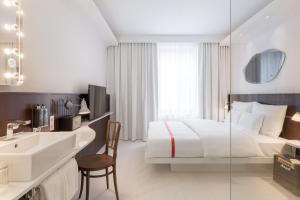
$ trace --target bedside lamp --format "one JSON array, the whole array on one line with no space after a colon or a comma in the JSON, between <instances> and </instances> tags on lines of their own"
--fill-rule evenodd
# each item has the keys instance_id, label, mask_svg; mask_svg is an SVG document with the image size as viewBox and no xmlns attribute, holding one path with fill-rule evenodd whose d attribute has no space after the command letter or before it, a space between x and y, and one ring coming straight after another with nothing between
<instances>
[{"instance_id":1,"label":"bedside lamp","mask_svg":"<svg viewBox=\"0 0 300 200\"><path fill-rule=\"evenodd\" d=\"M297 112L292 116L291 120L296 122L300 122L300 112L299 111Z\"/></svg>"}]
</instances>

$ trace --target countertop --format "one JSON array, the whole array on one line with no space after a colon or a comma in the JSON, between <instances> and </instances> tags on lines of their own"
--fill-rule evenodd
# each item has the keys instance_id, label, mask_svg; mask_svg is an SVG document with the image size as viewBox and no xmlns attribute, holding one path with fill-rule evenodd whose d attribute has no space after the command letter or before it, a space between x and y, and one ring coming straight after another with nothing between
<instances>
[{"instance_id":1,"label":"countertop","mask_svg":"<svg viewBox=\"0 0 300 200\"><path fill-rule=\"evenodd\" d=\"M0 185L0 199L3 200L17 200L33 188L38 186L50 175L61 167L79 152L95 139L95 131L88 127L88 125L92 122L87 123L83 124L83 126L76 130L72 131L73 134L76 134L76 145L73 152L66 156L42 174L33 180L32 181L24 182L10 182L6 185ZM23 133L26 134L31 134L29 133ZM51 134L51 132L48 133Z\"/></svg>"}]
</instances>

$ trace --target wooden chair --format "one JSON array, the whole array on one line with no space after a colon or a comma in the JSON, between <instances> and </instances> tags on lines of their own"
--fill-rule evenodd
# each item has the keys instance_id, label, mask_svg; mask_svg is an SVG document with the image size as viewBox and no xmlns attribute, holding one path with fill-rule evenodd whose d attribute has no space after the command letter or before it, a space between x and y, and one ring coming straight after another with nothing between
<instances>
[{"instance_id":1,"label":"wooden chair","mask_svg":"<svg viewBox=\"0 0 300 200\"><path fill-rule=\"evenodd\" d=\"M117 150L120 132L121 126L119 122L108 121L108 124L106 134L106 143L105 150L104 154L100 154L90 155L80 157L77 161L79 168L81 172L81 182L79 198L81 197L83 188L84 181L84 177L86 177L86 200L90 199L89 198L89 192L90 178L106 177L106 181L107 189L109 189L109 175L113 173L114 186L117 200L119 200L118 190L117 185L116 170L116 166ZM91 175L90 172L94 171L98 171L100 170L105 170L105 174L97 175ZM114 152L110 156L110 148ZM110 172L109 169L111 166L112 170Z\"/></svg>"}]
</instances>

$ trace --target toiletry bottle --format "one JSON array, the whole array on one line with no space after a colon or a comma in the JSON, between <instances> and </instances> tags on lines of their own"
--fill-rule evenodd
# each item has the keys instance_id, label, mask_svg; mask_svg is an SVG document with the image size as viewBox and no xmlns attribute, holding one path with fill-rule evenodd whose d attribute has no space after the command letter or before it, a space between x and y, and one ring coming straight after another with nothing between
<instances>
[{"instance_id":1,"label":"toiletry bottle","mask_svg":"<svg viewBox=\"0 0 300 200\"><path fill-rule=\"evenodd\" d=\"M43 115L42 111L41 106L38 105L37 108L37 127L42 127L43 125Z\"/></svg>"},{"instance_id":2,"label":"toiletry bottle","mask_svg":"<svg viewBox=\"0 0 300 200\"><path fill-rule=\"evenodd\" d=\"M42 109L41 107L42 111L43 119L43 126L47 126L48 124L48 111L45 105L42 105Z\"/></svg>"},{"instance_id":3,"label":"toiletry bottle","mask_svg":"<svg viewBox=\"0 0 300 200\"><path fill-rule=\"evenodd\" d=\"M33 128L37 128L39 125L39 108L40 108L39 104L38 104L34 106L32 110L32 126Z\"/></svg>"},{"instance_id":4,"label":"toiletry bottle","mask_svg":"<svg viewBox=\"0 0 300 200\"><path fill-rule=\"evenodd\" d=\"M13 125L14 126L13 124L9 123L8 125L7 123L7 128L6 139L8 139L8 140L13 138L14 129Z\"/></svg>"}]
</instances>

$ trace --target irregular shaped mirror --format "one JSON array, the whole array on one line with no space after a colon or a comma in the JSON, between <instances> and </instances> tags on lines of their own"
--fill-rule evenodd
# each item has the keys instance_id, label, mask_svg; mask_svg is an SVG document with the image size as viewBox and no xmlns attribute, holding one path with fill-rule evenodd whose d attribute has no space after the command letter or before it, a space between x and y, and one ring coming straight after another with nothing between
<instances>
[{"instance_id":1,"label":"irregular shaped mirror","mask_svg":"<svg viewBox=\"0 0 300 200\"><path fill-rule=\"evenodd\" d=\"M270 49L260 53L256 54L251 58L244 71L246 80L247 82L252 83L258 84L265 83L269 82L275 79L278 75L284 63L286 57L285 53L279 50L275 49Z\"/></svg>"},{"instance_id":2,"label":"irregular shaped mirror","mask_svg":"<svg viewBox=\"0 0 300 200\"><path fill-rule=\"evenodd\" d=\"M0 85L20 85L23 83L24 79L22 72L22 61L23 57L22 46L22 38L24 35L22 31L22 20L23 12L21 8L21 4L19 0L3 0L0 4Z\"/></svg>"}]
</instances>

